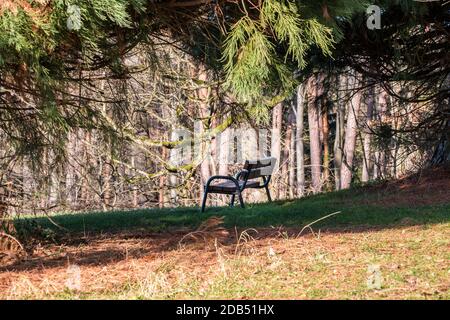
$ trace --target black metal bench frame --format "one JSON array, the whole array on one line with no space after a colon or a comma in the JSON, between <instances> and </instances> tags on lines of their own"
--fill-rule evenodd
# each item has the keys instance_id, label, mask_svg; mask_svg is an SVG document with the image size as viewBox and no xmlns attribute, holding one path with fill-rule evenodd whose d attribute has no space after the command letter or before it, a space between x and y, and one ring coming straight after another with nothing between
<instances>
[{"instance_id":1,"label":"black metal bench frame","mask_svg":"<svg viewBox=\"0 0 450 320\"><path fill-rule=\"evenodd\" d=\"M231 176L216 175L209 178L206 183L204 188L204 192L201 209L201 213L205 211L207 197L208 193L225 194L231 195L230 207L234 207L235 198L237 194L241 208L245 207L242 195L243 190L248 189L265 189L269 202L272 201L268 186L270 182L273 169L277 160L272 157L261 159L252 161L248 160L245 162L243 170L237 173L235 177ZM214 185L211 185L212 182L218 180L227 180L234 183L235 188L228 190L214 190ZM255 185L254 181L248 185L249 180L260 178L262 179L262 184Z\"/></svg>"}]
</instances>

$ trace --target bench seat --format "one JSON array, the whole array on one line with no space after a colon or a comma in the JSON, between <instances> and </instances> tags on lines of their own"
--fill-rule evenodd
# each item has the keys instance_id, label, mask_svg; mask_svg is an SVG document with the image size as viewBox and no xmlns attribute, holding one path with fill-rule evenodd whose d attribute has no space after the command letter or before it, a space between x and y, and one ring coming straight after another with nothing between
<instances>
[{"instance_id":1,"label":"bench seat","mask_svg":"<svg viewBox=\"0 0 450 320\"><path fill-rule=\"evenodd\" d=\"M237 192L236 185L234 182L230 181L226 181L226 182L217 183L215 184L211 184L208 189L211 192L226 192L233 193ZM248 180L245 186L246 188L259 187L261 182L253 180ZM242 188L243 187L244 181L239 181L239 187Z\"/></svg>"}]
</instances>

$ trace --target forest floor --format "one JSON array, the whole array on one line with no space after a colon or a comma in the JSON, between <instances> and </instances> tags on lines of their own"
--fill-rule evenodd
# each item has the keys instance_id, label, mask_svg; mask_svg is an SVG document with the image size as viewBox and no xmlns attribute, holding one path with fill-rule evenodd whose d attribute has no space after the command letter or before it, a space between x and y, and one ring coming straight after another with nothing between
<instances>
[{"instance_id":1,"label":"forest floor","mask_svg":"<svg viewBox=\"0 0 450 320\"><path fill-rule=\"evenodd\" d=\"M404 179L307 197L303 199L250 205L246 209L210 208L206 214L200 214L196 208L120 211L105 213L61 214L52 216L53 221L65 229L57 228L45 218L23 218L16 221L16 228L33 244L32 253L20 259L4 260L0 266L0 299L7 299L246 299L258 298L265 299L450 299L450 167L429 170ZM39 229L39 236L31 230ZM325 219L312 223L328 215Z\"/></svg>"}]
</instances>

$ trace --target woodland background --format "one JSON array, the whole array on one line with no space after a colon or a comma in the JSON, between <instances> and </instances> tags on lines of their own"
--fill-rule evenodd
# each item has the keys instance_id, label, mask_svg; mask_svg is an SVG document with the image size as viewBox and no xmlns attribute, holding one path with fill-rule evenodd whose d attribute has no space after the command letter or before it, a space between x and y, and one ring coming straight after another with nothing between
<instances>
[{"instance_id":1,"label":"woodland background","mask_svg":"<svg viewBox=\"0 0 450 320\"><path fill-rule=\"evenodd\" d=\"M292 49L294 33L304 29L288 30L297 23L286 19L286 36L273 18L273 33L261 27L272 43L258 42L250 20L264 25L264 5L235 1L197 1L195 6L182 1L153 2L137 1L128 7L127 1L92 1L91 7L78 3L83 10L99 10L90 15L92 21L83 16L83 28L78 34L72 31L56 36L55 45L34 56L25 50L35 50L47 35L25 32L29 26L45 30L43 22L29 18L35 9L45 16L50 5L54 14L65 1L35 2L25 7L21 1L7 1L2 3L2 19L0 41L0 175L3 211L14 214L130 208L192 206L199 204L205 183L209 176L234 174L241 164L231 164L223 149L244 150L243 159L271 155L280 160L271 184L273 199L288 199L399 177L448 160L449 118L449 3L414 3L410 1L385 1L380 30L367 30L366 2L326 2L317 8L305 1L300 11L305 17L305 46L297 57ZM195 143L176 134L180 126L196 133L202 152L177 166L170 161L179 146ZM265 45L277 47L272 52L282 59L258 57ZM247 201L266 201L265 194L255 191L246 193ZM259 155L248 151L265 139L268 147ZM219 196L210 200L213 205L226 205L226 198ZM123 12L130 13L131 25L119 20ZM236 136L232 130L247 128L250 135ZM297 2L280 1L287 10ZM58 26L68 18L63 9L60 16ZM236 25L243 21L247 21L241 35ZM252 93L255 82L266 84ZM246 42L255 46L242 51ZM147 7L140 12L137 3ZM248 60L243 67L238 60Z\"/></svg>"}]
</instances>

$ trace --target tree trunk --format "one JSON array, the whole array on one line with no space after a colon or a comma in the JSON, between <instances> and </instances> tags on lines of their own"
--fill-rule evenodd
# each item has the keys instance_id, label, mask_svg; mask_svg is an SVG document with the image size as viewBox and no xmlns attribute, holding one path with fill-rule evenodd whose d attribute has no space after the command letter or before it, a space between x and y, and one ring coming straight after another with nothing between
<instances>
[{"instance_id":1,"label":"tree trunk","mask_svg":"<svg viewBox=\"0 0 450 320\"><path fill-rule=\"evenodd\" d=\"M323 143L323 183L326 189L328 189L329 173L329 164L330 160L329 153L329 128L328 111L325 107L322 111L322 121Z\"/></svg>"},{"instance_id":2,"label":"tree trunk","mask_svg":"<svg viewBox=\"0 0 450 320\"><path fill-rule=\"evenodd\" d=\"M289 179L288 183L289 193L289 198L292 199L294 198L295 176L295 140L293 126L293 122L290 122L290 127L289 141L290 139L289 148L289 159L288 163Z\"/></svg>"},{"instance_id":3,"label":"tree trunk","mask_svg":"<svg viewBox=\"0 0 450 320\"><path fill-rule=\"evenodd\" d=\"M377 146L378 149L375 152L374 166L373 179L381 179L385 177L385 171L386 165L385 156L386 158L385 150L386 148L384 144L382 144ZM387 103L388 97L386 92L381 87L378 96L378 104L376 108L376 117L378 123L384 123L386 117Z\"/></svg>"},{"instance_id":4,"label":"tree trunk","mask_svg":"<svg viewBox=\"0 0 450 320\"><path fill-rule=\"evenodd\" d=\"M290 166L289 165L291 160L291 156L290 149L292 137L292 126L288 122L287 127L286 134L284 143L283 154L283 158L284 160L282 168L282 172L281 176L283 177L283 184L284 184L282 188L282 198L287 198L289 193L290 184L289 183L289 178L290 174L289 170Z\"/></svg>"},{"instance_id":5,"label":"tree trunk","mask_svg":"<svg viewBox=\"0 0 450 320\"><path fill-rule=\"evenodd\" d=\"M203 87L197 90L197 94L199 101L199 115L201 119L201 123L199 123L198 132L201 135L205 133L209 128L209 121L210 113L209 106L210 88ZM201 148L200 152L203 157L203 159L200 165L201 180L200 193L202 195L204 191L204 185L207 181L211 175L210 166L210 146L208 141L202 141L200 146ZM200 65L198 72L198 79L203 82L206 82L208 78L207 71L204 65Z\"/></svg>"},{"instance_id":6,"label":"tree trunk","mask_svg":"<svg viewBox=\"0 0 450 320\"><path fill-rule=\"evenodd\" d=\"M340 191L341 187L341 181L340 179L342 163L343 138L345 119L345 106L342 102L342 96L341 91L346 85L347 79L346 75L341 75L337 77L336 94L336 120L335 139L333 148L334 158L334 169L335 189Z\"/></svg>"},{"instance_id":7,"label":"tree trunk","mask_svg":"<svg viewBox=\"0 0 450 320\"><path fill-rule=\"evenodd\" d=\"M139 200L137 187L135 186L133 186L132 191L132 206L133 208L137 208L138 206ZM137 167L136 161L136 157L133 152L133 155L132 153L130 161L131 166L133 169ZM108 170L107 176L109 179L109 169ZM109 191L108 194L105 196L109 197ZM109 166L107 163L106 166L107 167L109 168ZM109 182L107 188L109 189ZM110 200L105 198L105 200Z\"/></svg>"},{"instance_id":8,"label":"tree trunk","mask_svg":"<svg viewBox=\"0 0 450 320\"><path fill-rule=\"evenodd\" d=\"M373 112L375 104L375 91L373 86L368 90L366 122L365 126L363 144L363 162L362 175L361 182L368 182L370 177L371 159L371 133L370 128L373 115Z\"/></svg>"},{"instance_id":9,"label":"tree trunk","mask_svg":"<svg viewBox=\"0 0 450 320\"><path fill-rule=\"evenodd\" d=\"M91 165L90 152L89 147L91 144L91 132L87 130L84 130L84 140L85 142L83 150L83 162L84 164L81 169L82 171L81 180L81 184L80 199L84 209L89 203L89 180L88 182L89 176L89 168Z\"/></svg>"},{"instance_id":10,"label":"tree trunk","mask_svg":"<svg viewBox=\"0 0 450 320\"><path fill-rule=\"evenodd\" d=\"M230 159L230 151L231 147L230 143L231 129L228 128L222 132L216 137L217 141L217 148L216 153L217 151L218 167L218 174L224 176L228 175L228 167ZM225 195L220 196L222 200L222 204L226 204L229 197Z\"/></svg>"},{"instance_id":11,"label":"tree trunk","mask_svg":"<svg viewBox=\"0 0 450 320\"><path fill-rule=\"evenodd\" d=\"M165 204L165 175L161 175L159 178L159 195L158 204L160 208L164 208ZM164 161L167 157L167 149L164 147L162 147L162 158Z\"/></svg>"},{"instance_id":12,"label":"tree trunk","mask_svg":"<svg viewBox=\"0 0 450 320\"><path fill-rule=\"evenodd\" d=\"M109 207L110 203L111 195L111 188L110 184L111 176L111 169L109 161L110 160L106 157L100 157L101 161L103 162L102 165L102 174L101 172L103 185L102 188L102 203L103 211L107 211ZM134 162L134 157L132 157L132 161ZM134 166L134 164L131 165Z\"/></svg>"},{"instance_id":13,"label":"tree trunk","mask_svg":"<svg viewBox=\"0 0 450 320\"><path fill-rule=\"evenodd\" d=\"M316 77L310 77L308 81L308 119L310 142L311 175L312 181L312 189L313 193L318 193L321 189L321 148L320 139L319 118L320 114L318 106L316 102L316 94L317 90L316 85Z\"/></svg>"},{"instance_id":14,"label":"tree trunk","mask_svg":"<svg viewBox=\"0 0 450 320\"><path fill-rule=\"evenodd\" d=\"M353 94L348 110L347 122L345 132L345 138L343 152L343 165L341 169L341 188L346 189L350 187L352 179L352 174L353 160L355 148L357 133L357 119L359 111L361 95L359 91ZM353 76L349 82L349 90L353 89L356 85L356 80Z\"/></svg>"},{"instance_id":15,"label":"tree trunk","mask_svg":"<svg viewBox=\"0 0 450 320\"><path fill-rule=\"evenodd\" d=\"M228 170L230 151L231 147L230 142L230 133L231 129L227 127L227 129L222 132L222 133L218 135L219 140L218 141L218 157L219 175L228 175Z\"/></svg>"},{"instance_id":16,"label":"tree trunk","mask_svg":"<svg viewBox=\"0 0 450 320\"><path fill-rule=\"evenodd\" d=\"M335 187L336 191L341 189L341 182L340 177L342 165L342 159L343 137L342 133L343 131L343 126L344 112L342 106L338 104L336 112L336 127L334 147L334 167Z\"/></svg>"},{"instance_id":17,"label":"tree trunk","mask_svg":"<svg viewBox=\"0 0 450 320\"><path fill-rule=\"evenodd\" d=\"M297 196L301 197L305 195L305 179L304 156L304 142L303 138L304 122L304 86L302 83L297 89L296 114L296 150L297 178Z\"/></svg>"},{"instance_id":18,"label":"tree trunk","mask_svg":"<svg viewBox=\"0 0 450 320\"><path fill-rule=\"evenodd\" d=\"M281 137L282 115L282 103L279 103L274 107L273 112L272 126L271 145L271 156L276 158L277 162L273 172L274 178L278 170L282 160L281 157ZM280 190L279 181L273 181L273 186L276 190L275 195L276 198L279 198L280 194L279 193Z\"/></svg>"}]
</instances>

